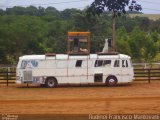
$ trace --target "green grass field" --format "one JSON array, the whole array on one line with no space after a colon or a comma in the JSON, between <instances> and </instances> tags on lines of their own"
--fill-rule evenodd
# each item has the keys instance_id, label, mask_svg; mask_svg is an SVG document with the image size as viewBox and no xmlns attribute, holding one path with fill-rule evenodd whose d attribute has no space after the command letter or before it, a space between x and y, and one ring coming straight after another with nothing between
<instances>
[{"instance_id":1,"label":"green grass field","mask_svg":"<svg viewBox=\"0 0 160 120\"><path fill-rule=\"evenodd\" d=\"M142 17L147 17L152 20L156 20L160 19L160 14L129 14L130 17L133 18L137 16Z\"/></svg>"}]
</instances>

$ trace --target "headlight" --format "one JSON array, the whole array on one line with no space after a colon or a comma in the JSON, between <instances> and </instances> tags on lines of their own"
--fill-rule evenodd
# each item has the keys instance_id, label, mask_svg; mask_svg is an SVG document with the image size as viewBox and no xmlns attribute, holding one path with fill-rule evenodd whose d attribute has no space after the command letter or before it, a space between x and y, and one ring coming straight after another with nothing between
<instances>
[{"instance_id":1,"label":"headlight","mask_svg":"<svg viewBox=\"0 0 160 120\"><path fill-rule=\"evenodd\" d=\"M36 82L38 82L43 81L43 77L33 77L33 81Z\"/></svg>"}]
</instances>

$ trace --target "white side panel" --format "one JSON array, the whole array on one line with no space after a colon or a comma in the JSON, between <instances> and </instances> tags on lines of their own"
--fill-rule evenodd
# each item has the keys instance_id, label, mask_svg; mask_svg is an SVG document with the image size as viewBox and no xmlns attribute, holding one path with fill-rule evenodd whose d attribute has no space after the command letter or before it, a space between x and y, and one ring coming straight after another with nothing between
<instances>
[{"instance_id":1,"label":"white side panel","mask_svg":"<svg viewBox=\"0 0 160 120\"><path fill-rule=\"evenodd\" d=\"M55 70L56 72L56 69L52 69L42 68L40 69L34 69L33 72L33 76L55 76L56 74Z\"/></svg>"},{"instance_id":2,"label":"white side panel","mask_svg":"<svg viewBox=\"0 0 160 120\"><path fill-rule=\"evenodd\" d=\"M56 75L56 78L59 84L60 83L68 83L68 77L64 76L66 77L57 77Z\"/></svg>"},{"instance_id":3,"label":"white side panel","mask_svg":"<svg viewBox=\"0 0 160 120\"><path fill-rule=\"evenodd\" d=\"M55 69L55 76L60 77L67 77L67 69Z\"/></svg>"},{"instance_id":4,"label":"white side panel","mask_svg":"<svg viewBox=\"0 0 160 120\"><path fill-rule=\"evenodd\" d=\"M122 68L122 70L120 71L122 71L121 75L122 77L122 81L120 82L126 82L130 80L130 70L132 69L128 68Z\"/></svg>"},{"instance_id":5,"label":"white side panel","mask_svg":"<svg viewBox=\"0 0 160 120\"><path fill-rule=\"evenodd\" d=\"M56 68L56 64L57 64L56 60L42 60L40 61L39 62L38 69L45 69L43 68L50 69L55 69ZM36 67L36 69L37 69L37 68Z\"/></svg>"},{"instance_id":6,"label":"white side panel","mask_svg":"<svg viewBox=\"0 0 160 120\"><path fill-rule=\"evenodd\" d=\"M72 76L74 77L68 77L68 83L80 83L81 79L80 81L80 77L78 77Z\"/></svg>"},{"instance_id":7,"label":"white side panel","mask_svg":"<svg viewBox=\"0 0 160 120\"><path fill-rule=\"evenodd\" d=\"M80 79L80 83L88 83L88 79L87 76L81 76Z\"/></svg>"},{"instance_id":8,"label":"white side panel","mask_svg":"<svg viewBox=\"0 0 160 120\"><path fill-rule=\"evenodd\" d=\"M93 76L88 76L88 83L94 83L94 76L92 75Z\"/></svg>"}]
</instances>

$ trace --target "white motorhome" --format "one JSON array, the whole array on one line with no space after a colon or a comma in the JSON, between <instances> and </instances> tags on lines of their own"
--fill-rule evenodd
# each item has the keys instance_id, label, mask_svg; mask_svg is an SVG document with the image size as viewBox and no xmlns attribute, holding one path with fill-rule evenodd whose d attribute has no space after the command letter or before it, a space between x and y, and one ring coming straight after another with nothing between
<instances>
[{"instance_id":1,"label":"white motorhome","mask_svg":"<svg viewBox=\"0 0 160 120\"><path fill-rule=\"evenodd\" d=\"M118 83L127 83L132 82L134 78L134 74L130 56L122 54L81 54L77 55L73 54L74 55L64 54L51 54L49 55L29 55L20 57L19 60L17 67L17 78L16 82L19 83L29 83L45 85L47 87L54 87L62 83L75 83L79 84L88 83L103 83L109 86L114 86Z\"/></svg>"}]
</instances>

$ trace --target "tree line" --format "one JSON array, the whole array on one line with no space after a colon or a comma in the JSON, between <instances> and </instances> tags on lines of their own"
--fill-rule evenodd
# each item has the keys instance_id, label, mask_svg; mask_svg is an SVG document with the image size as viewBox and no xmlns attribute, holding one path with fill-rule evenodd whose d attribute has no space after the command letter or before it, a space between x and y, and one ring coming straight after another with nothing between
<instances>
[{"instance_id":1,"label":"tree line","mask_svg":"<svg viewBox=\"0 0 160 120\"><path fill-rule=\"evenodd\" d=\"M111 20L112 18L110 14L105 13L99 16L88 16L86 10L72 9L67 9L60 11L53 7L46 7L48 8L30 6L28 7L18 7L8 8L5 10L0 9L0 64L16 64L19 56L31 54L59 53L66 53L67 45L66 46L67 32L70 31L91 31L91 53L94 53L102 51L104 45L105 39L112 36L112 25ZM129 54L135 62L147 62L156 61L160 60L160 20L154 21L144 17L137 17L133 18L129 17L129 13L116 18L116 50L120 53Z\"/></svg>"}]
</instances>

